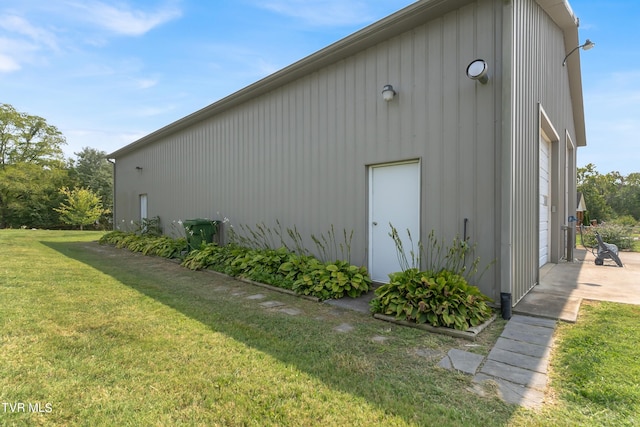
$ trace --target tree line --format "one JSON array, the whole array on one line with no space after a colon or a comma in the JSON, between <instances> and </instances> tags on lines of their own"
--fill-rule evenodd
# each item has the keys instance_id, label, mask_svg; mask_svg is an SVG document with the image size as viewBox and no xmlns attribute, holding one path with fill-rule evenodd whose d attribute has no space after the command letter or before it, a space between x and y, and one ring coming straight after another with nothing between
<instances>
[{"instance_id":1,"label":"tree line","mask_svg":"<svg viewBox=\"0 0 640 427\"><path fill-rule=\"evenodd\" d=\"M113 169L104 152L86 147L76 154L76 159L65 158L62 148L66 143L64 135L54 126L48 124L44 118L20 112L8 104L0 104L0 228L61 228L73 226L82 227L88 225L100 228L110 228L113 199Z\"/></svg>"},{"instance_id":2,"label":"tree line","mask_svg":"<svg viewBox=\"0 0 640 427\"><path fill-rule=\"evenodd\" d=\"M590 163L584 167L577 169L577 190L583 194L586 205L585 226L592 220L599 222L615 221L628 225L636 225L640 219L640 173L632 173L625 176L616 171L601 175L594 164Z\"/></svg>"}]
</instances>

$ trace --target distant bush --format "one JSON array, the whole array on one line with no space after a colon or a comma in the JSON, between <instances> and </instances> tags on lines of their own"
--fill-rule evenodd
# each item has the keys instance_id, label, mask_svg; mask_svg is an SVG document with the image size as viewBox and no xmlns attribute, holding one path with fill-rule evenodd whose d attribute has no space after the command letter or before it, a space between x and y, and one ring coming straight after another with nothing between
<instances>
[{"instance_id":1,"label":"distant bush","mask_svg":"<svg viewBox=\"0 0 640 427\"><path fill-rule=\"evenodd\" d=\"M634 227L640 223L632 216L630 215L623 215L611 221L611 223L625 227Z\"/></svg>"},{"instance_id":2,"label":"distant bush","mask_svg":"<svg viewBox=\"0 0 640 427\"><path fill-rule=\"evenodd\" d=\"M619 249L624 250L631 249L633 244L632 232L631 228L617 224L611 223L604 223L597 226L583 227L582 232L582 242L585 247L590 248L596 248L598 245L595 235L596 230L600 235L603 241L610 244L615 244Z\"/></svg>"}]
</instances>

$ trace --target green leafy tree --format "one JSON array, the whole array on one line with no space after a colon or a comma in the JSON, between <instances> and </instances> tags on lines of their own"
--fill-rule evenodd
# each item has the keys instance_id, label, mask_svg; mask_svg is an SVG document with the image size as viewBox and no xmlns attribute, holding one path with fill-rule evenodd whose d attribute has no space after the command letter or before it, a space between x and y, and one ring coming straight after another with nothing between
<instances>
[{"instance_id":1,"label":"green leafy tree","mask_svg":"<svg viewBox=\"0 0 640 427\"><path fill-rule=\"evenodd\" d=\"M640 173L632 173L624 177L618 171L613 171L604 175L599 173L593 163L577 169L578 185L578 191L583 193L587 207L586 223L590 219L596 219L600 222L612 220L623 217L633 217L636 221L640 220Z\"/></svg>"},{"instance_id":2,"label":"green leafy tree","mask_svg":"<svg viewBox=\"0 0 640 427\"><path fill-rule=\"evenodd\" d=\"M59 205L63 198L58 189L68 184L68 174L66 169L62 167L45 168L32 163L19 163L6 166L0 169L0 221L0 227L5 228L9 227L16 228L23 226L39 228L53 228L60 225L59 214L51 209Z\"/></svg>"},{"instance_id":3,"label":"green leafy tree","mask_svg":"<svg viewBox=\"0 0 640 427\"><path fill-rule=\"evenodd\" d=\"M610 195L616 190L610 177L604 176L597 172L595 165L590 163L584 167L577 169L578 184L577 188L584 196L587 209L587 214L584 219L587 223L591 219L596 219L599 221L605 221L610 219L615 215L609 203Z\"/></svg>"},{"instance_id":4,"label":"green leafy tree","mask_svg":"<svg viewBox=\"0 0 640 427\"><path fill-rule=\"evenodd\" d=\"M68 182L67 170L61 146L66 143L65 138L57 128L48 124L43 118L16 111L10 104L0 104L0 228L21 226L38 227L53 227L60 223L58 216L51 208L60 202L59 188Z\"/></svg>"},{"instance_id":5,"label":"green leafy tree","mask_svg":"<svg viewBox=\"0 0 640 427\"><path fill-rule=\"evenodd\" d=\"M72 190L65 188L59 190L66 198L66 203L61 203L59 208L53 208L56 212L60 213L60 217L66 224L73 225L79 225L81 230L86 225L96 222L106 211L103 207L99 196L90 190L85 188L76 188Z\"/></svg>"},{"instance_id":6,"label":"green leafy tree","mask_svg":"<svg viewBox=\"0 0 640 427\"><path fill-rule=\"evenodd\" d=\"M625 177L620 177L616 182L616 190L614 196L611 201L611 205L618 218L628 216L633 217L636 221L640 221L640 173L632 173Z\"/></svg>"},{"instance_id":7,"label":"green leafy tree","mask_svg":"<svg viewBox=\"0 0 640 427\"><path fill-rule=\"evenodd\" d=\"M19 112L9 104L0 104L0 167L10 164L31 163L45 165L65 160L61 146L67 143L60 131L54 126L47 124L46 120L40 117Z\"/></svg>"},{"instance_id":8,"label":"green leafy tree","mask_svg":"<svg viewBox=\"0 0 640 427\"><path fill-rule=\"evenodd\" d=\"M105 152L92 148L84 147L80 152L76 152L76 161L72 165L70 169L70 174L75 183L75 186L85 188L90 190L99 196L107 213L100 218L100 222L106 224L111 218L111 214L113 207L113 165L107 160Z\"/></svg>"}]
</instances>

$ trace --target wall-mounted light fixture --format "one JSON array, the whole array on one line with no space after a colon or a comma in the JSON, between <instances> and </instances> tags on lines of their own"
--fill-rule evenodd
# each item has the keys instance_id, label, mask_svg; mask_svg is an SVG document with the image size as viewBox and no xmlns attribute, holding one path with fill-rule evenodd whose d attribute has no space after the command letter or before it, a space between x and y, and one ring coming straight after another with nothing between
<instances>
[{"instance_id":1,"label":"wall-mounted light fixture","mask_svg":"<svg viewBox=\"0 0 640 427\"><path fill-rule=\"evenodd\" d=\"M482 84L486 84L488 81L488 66L485 60L480 59L476 59L469 64L466 70L466 74L470 79L479 81Z\"/></svg>"},{"instance_id":2,"label":"wall-mounted light fixture","mask_svg":"<svg viewBox=\"0 0 640 427\"><path fill-rule=\"evenodd\" d=\"M562 66L565 66L567 61L568 57L572 54L577 50L581 48L586 51L589 50L595 46L595 43L591 41L588 39L586 39L585 43L576 47L568 53L565 57L563 61Z\"/></svg>"},{"instance_id":3,"label":"wall-mounted light fixture","mask_svg":"<svg viewBox=\"0 0 640 427\"><path fill-rule=\"evenodd\" d=\"M396 95L396 91L394 89L392 85L388 84L383 87L382 92L383 99L387 102L391 101L394 97Z\"/></svg>"},{"instance_id":4,"label":"wall-mounted light fixture","mask_svg":"<svg viewBox=\"0 0 640 427\"><path fill-rule=\"evenodd\" d=\"M139 166L136 166L136 170L141 171L143 170L143 167Z\"/></svg>"}]
</instances>

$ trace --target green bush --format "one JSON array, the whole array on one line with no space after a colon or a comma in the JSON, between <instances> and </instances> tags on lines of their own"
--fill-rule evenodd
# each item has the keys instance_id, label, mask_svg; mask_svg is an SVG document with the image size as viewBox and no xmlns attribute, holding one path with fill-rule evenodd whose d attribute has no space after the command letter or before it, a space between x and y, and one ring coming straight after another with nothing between
<instances>
[{"instance_id":1,"label":"green bush","mask_svg":"<svg viewBox=\"0 0 640 427\"><path fill-rule=\"evenodd\" d=\"M595 235L596 230L599 233L603 241L610 244L614 244L621 250L631 249L633 244L632 229L628 227L617 224L609 223L604 223L600 225L589 227L583 227L582 232L582 244L588 248L597 248L598 244Z\"/></svg>"},{"instance_id":2,"label":"green bush","mask_svg":"<svg viewBox=\"0 0 640 427\"><path fill-rule=\"evenodd\" d=\"M613 224L620 225L624 227L632 228L639 224L639 222L631 215L625 215L618 217L611 221Z\"/></svg>"},{"instance_id":3,"label":"green bush","mask_svg":"<svg viewBox=\"0 0 640 427\"><path fill-rule=\"evenodd\" d=\"M134 232L125 232L117 230L104 234L99 241L99 244L107 244L115 246L118 248L126 248L134 252L139 252L145 255L154 255L169 258L179 258L183 252L187 247L186 239L182 238L177 239L173 239L167 236L158 236L147 234L138 234Z\"/></svg>"},{"instance_id":4,"label":"green bush","mask_svg":"<svg viewBox=\"0 0 640 427\"><path fill-rule=\"evenodd\" d=\"M245 278L283 288L292 290L299 294L317 297L321 300L341 298L347 296L355 298L370 290L371 282L365 267L354 266L345 261L322 262L312 256L294 254L284 247L277 249L249 249L235 245L219 246L209 243L200 249L193 251L186 256L182 265L193 270L209 268L232 276Z\"/></svg>"},{"instance_id":5,"label":"green bush","mask_svg":"<svg viewBox=\"0 0 640 427\"><path fill-rule=\"evenodd\" d=\"M412 268L404 271L390 274L390 283L381 286L375 291L376 297L371 302L371 312L394 316L398 319L410 321L420 324L428 323L432 326L454 328L461 331L485 322L492 316L493 311L487 304L491 299L483 295L477 287L469 285L463 276L447 270L443 270L437 273L429 272L423 272L416 268Z\"/></svg>"},{"instance_id":6,"label":"green bush","mask_svg":"<svg viewBox=\"0 0 640 427\"><path fill-rule=\"evenodd\" d=\"M98 243L102 245L107 245L105 244L113 245L115 246L117 242L119 242L127 233L126 233L122 231L116 230L104 234L99 240Z\"/></svg>"},{"instance_id":7,"label":"green bush","mask_svg":"<svg viewBox=\"0 0 640 427\"><path fill-rule=\"evenodd\" d=\"M235 257L230 264L230 274L279 287L289 289L293 288L291 280L287 280L286 275L279 270L282 264L288 261L292 254L287 249L283 247L278 249L257 249L249 250Z\"/></svg>"},{"instance_id":8,"label":"green bush","mask_svg":"<svg viewBox=\"0 0 640 427\"><path fill-rule=\"evenodd\" d=\"M323 262L309 255L299 255L284 247L278 249L262 248L248 248L233 244L222 246L210 242L188 253L183 259L182 266L193 270L210 269L236 277L240 277L295 291L300 294L317 297L321 300L341 298L347 296L355 298L370 290L371 282L365 267L354 266L345 261ZM155 236L131 232L113 231L102 236L99 243L112 245L148 255L155 255L170 258L180 257L187 249L187 242L185 238L173 239L167 236Z\"/></svg>"},{"instance_id":9,"label":"green bush","mask_svg":"<svg viewBox=\"0 0 640 427\"><path fill-rule=\"evenodd\" d=\"M248 250L234 245L220 246L214 243L210 243L203 246L199 249L192 250L183 260L181 265L192 270L201 270L208 268L225 273L230 273L227 271L233 259Z\"/></svg>"},{"instance_id":10,"label":"green bush","mask_svg":"<svg viewBox=\"0 0 640 427\"><path fill-rule=\"evenodd\" d=\"M342 298L346 296L355 298L369 291L371 287L371 280L368 275L366 268L352 265L346 261L322 262L312 257L306 256L294 256L290 261L282 264L279 269L287 274L286 278L293 281L292 289L297 293L316 297L321 300Z\"/></svg>"}]
</instances>

